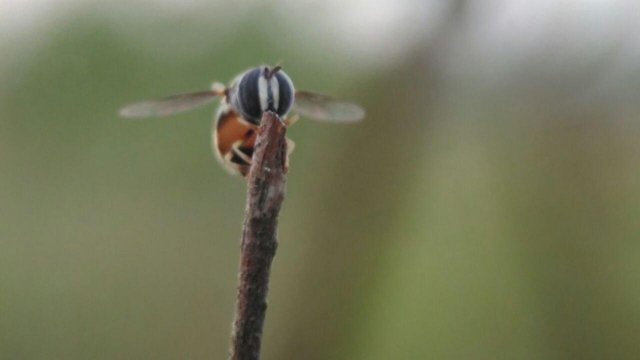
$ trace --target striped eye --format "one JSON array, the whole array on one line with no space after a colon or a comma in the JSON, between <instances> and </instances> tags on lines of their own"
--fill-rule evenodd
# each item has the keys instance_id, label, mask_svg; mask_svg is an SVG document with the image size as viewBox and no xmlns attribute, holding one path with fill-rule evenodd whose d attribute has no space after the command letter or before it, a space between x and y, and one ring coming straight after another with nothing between
<instances>
[{"instance_id":1,"label":"striped eye","mask_svg":"<svg viewBox=\"0 0 640 360\"><path fill-rule=\"evenodd\" d=\"M276 111L278 115L282 117L287 114L290 110L293 104L294 98L294 89L293 84L291 80L285 72L281 71L276 72L272 81L275 80L277 84L276 85L277 92L274 95L274 100L277 106Z\"/></svg>"},{"instance_id":2,"label":"striped eye","mask_svg":"<svg viewBox=\"0 0 640 360\"><path fill-rule=\"evenodd\" d=\"M246 119L254 124L258 124L264 111L273 111L282 117L291 109L294 97L294 90L293 85L289 77L283 71L278 68L272 69L265 66L261 66L247 71L240 78L237 84L235 95L231 97L231 103L242 115Z\"/></svg>"}]
</instances>

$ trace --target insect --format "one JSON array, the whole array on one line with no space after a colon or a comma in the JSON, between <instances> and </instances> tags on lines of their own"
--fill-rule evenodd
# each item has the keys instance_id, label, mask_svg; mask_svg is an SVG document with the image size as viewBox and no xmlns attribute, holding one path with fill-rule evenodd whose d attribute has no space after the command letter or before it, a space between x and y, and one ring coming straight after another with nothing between
<instances>
[{"instance_id":1,"label":"insect","mask_svg":"<svg viewBox=\"0 0 640 360\"><path fill-rule=\"evenodd\" d=\"M214 119L212 134L213 151L220 162L230 173L246 176L249 170L254 149L257 131L263 111L276 112L288 127L296 122L300 115L316 120L347 123L361 120L365 113L361 107L353 103L337 100L331 97L307 91L296 91L290 78L279 65L273 67L262 65L247 70L239 75L227 86L215 81L209 90L174 95L157 99L146 100L128 105L121 109L119 114L126 118L139 118L171 115L190 110L208 103L217 97L222 98ZM295 144L287 138L289 156ZM293 108L295 115L288 115Z\"/></svg>"}]
</instances>

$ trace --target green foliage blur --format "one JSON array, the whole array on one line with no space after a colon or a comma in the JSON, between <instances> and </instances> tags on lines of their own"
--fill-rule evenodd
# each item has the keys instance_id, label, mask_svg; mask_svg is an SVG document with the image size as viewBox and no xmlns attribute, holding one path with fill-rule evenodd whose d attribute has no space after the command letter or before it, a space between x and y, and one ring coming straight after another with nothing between
<instances>
[{"instance_id":1,"label":"green foliage blur","mask_svg":"<svg viewBox=\"0 0 640 360\"><path fill-rule=\"evenodd\" d=\"M281 62L298 87L357 101L368 110L366 121L355 125L334 125L302 120L288 131L297 146L291 158L287 197L280 220L279 247L273 268L262 358L266 359L635 359L640 353L640 123L637 108L608 101L571 102L557 80L536 78L516 90L473 79L461 82L442 69L450 32L461 26L454 17L444 19L437 41L419 40L387 66L358 68L357 60L333 56L326 45L304 40L284 15L263 6L229 18L216 14L210 22L190 22L187 16L113 18L90 12L51 25L26 41L1 41L0 80L0 359L225 359L234 307L240 232L245 198L244 181L226 174L211 154L212 106L170 118L130 121L117 118L117 108L134 100L205 88L214 80L226 81L252 65ZM578 78L590 76L588 67L577 73Z\"/></svg>"}]
</instances>

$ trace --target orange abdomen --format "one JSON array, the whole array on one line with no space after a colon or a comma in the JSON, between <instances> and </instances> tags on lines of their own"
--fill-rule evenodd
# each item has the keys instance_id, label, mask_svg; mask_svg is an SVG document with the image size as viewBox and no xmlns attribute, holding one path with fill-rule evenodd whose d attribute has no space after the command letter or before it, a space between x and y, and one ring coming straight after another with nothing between
<instances>
[{"instance_id":1,"label":"orange abdomen","mask_svg":"<svg viewBox=\"0 0 640 360\"><path fill-rule=\"evenodd\" d=\"M224 167L232 173L238 173L244 176L248 173L255 144L257 128L255 125L251 124L246 121L226 104L222 104L216 115L214 123L213 137L214 151Z\"/></svg>"}]
</instances>

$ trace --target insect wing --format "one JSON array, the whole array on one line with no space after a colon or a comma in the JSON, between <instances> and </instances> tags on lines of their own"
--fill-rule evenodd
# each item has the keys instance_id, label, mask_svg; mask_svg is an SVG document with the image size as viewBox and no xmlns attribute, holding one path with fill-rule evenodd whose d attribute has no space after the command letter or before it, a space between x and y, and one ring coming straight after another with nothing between
<instances>
[{"instance_id":1,"label":"insect wing","mask_svg":"<svg viewBox=\"0 0 640 360\"><path fill-rule=\"evenodd\" d=\"M301 115L320 121L337 122L357 122L364 118L365 112L363 108L355 104L335 99L329 96L306 91L296 91L295 98L294 109Z\"/></svg>"},{"instance_id":2,"label":"insect wing","mask_svg":"<svg viewBox=\"0 0 640 360\"><path fill-rule=\"evenodd\" d=\"M167 116L190 110L211 102L216 96L220 95L218 92L210 90L174 95L162 98L147 100L131 104L124 107L119 111L119 115L126 118L137 118Z\"/></svg>"}]
</instances>

